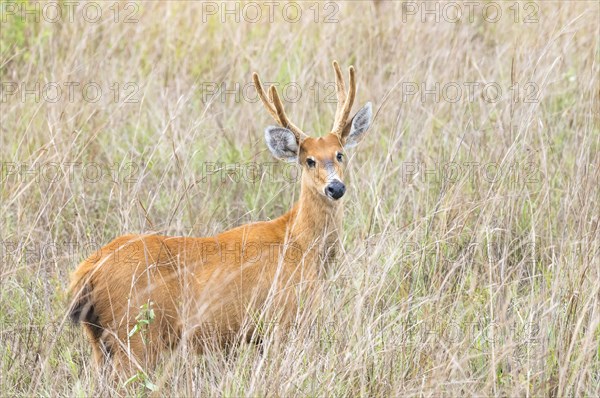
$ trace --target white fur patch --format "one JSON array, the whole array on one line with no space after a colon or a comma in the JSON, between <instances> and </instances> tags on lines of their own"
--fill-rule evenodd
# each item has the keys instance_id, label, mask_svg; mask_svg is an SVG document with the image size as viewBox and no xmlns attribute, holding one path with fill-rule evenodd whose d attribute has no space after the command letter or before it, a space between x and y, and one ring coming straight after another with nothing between
<instances>
[{"instance_id":1,"label":"white fur patch","mask_svg":"<svg viewBox=\"0 0 600 398\"><path fill-rule=\"evenodd\" d=\"M356 146L360 141L363 137L364 134L370 126L372 117L372 106L371 102L369 102L356 113L352 120L351 128L350 132L346 138L346 141L344 147L349 148Z\"/></svg>"},{"instance_id":2,"label":"white fur patch","mask_svg":"<svg viewBox=\"0 0 600 398\"><path fill-rule=\"evenodd\" d=\"M268 147L272 154L277 158L292 162L297 160L298 152L299 147L294 134L288 129L276 126L268 126L265 130L265 139Z\"/></svg>"}]
</instances>

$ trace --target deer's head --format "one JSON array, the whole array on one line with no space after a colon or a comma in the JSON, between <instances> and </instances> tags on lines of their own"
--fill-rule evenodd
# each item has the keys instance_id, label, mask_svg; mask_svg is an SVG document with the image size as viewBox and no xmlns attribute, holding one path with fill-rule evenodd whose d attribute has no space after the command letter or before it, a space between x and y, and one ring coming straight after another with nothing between
<instances>
[{"instance_id":1,"label":"deer's head","mask_svg":"<svg viewBox=\"0 0 600 398\"><path fill-rule=\"evenodd\" d=\"M265 130L265 139L270 150L275 157L292 162L298 162L302 167L302 180L303 186L316 192L328 201L334 202L343 196L346 189L343 178L347 159L344 151L358 144L363 137L371 122L372 114L372 109L370 101L351 118L348 118L354 101L356 90L355 72L353 67L349 66L349 88L347 92L339 65L335 60L333 64L336 77L337 107L332 130L326 135L319 137L310 137L288 119L275 86L270 87L268 97L257 74L253 73L253 80L260 98L268 111L278 124L278 126L268 126Z\"/></svg>"}]
</instances>

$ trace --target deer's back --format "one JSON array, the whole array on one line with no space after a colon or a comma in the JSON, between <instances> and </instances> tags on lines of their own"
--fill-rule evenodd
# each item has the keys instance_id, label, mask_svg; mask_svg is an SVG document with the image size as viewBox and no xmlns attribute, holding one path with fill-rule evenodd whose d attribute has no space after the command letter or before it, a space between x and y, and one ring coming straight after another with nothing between
<instances>
[{"instance_id":1,"label":"deer's back","mask_svg":"<svg viewBox=\"0 0 600 398\"><path fill-rule=\"evenodd\" d=\"M229 334L238 330L249 313L258 313L267 299L279 267L279 278L288 284L282 253L285 230L277 220L246 225L209 238L175 237L155 235L126 235L117 238L81 263L73 275L71 289L72 293L77 294L85 291L94 321L103 330L115 334L121 342L128 338L128 334L147 314L145 310L152 309L154 317L148 328L149 338L167 345L176 343L185 331L202 335Z\"/></svg>"}]
</instances>

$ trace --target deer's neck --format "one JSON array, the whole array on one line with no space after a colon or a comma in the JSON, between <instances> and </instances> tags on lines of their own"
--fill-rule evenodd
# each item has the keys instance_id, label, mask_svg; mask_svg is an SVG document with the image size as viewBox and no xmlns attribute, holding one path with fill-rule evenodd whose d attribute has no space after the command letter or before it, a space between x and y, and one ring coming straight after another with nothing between
<instances>
[{"instance_id":1,"label":"deer's neck","mask_svg":"<svg viewBox=\"0 0 600 398\"><path fill-rule=\"evenodd\" d=\"M308 188L302 183L300 198L290 213L288 231L289 241L295 245L295 249L299 249L304 253L302 261L305 265L315 265L320 269L334 259L341 243L341 237L343 218L343 209L342 200L332 201Z\"/></svg>"}]
</instances>

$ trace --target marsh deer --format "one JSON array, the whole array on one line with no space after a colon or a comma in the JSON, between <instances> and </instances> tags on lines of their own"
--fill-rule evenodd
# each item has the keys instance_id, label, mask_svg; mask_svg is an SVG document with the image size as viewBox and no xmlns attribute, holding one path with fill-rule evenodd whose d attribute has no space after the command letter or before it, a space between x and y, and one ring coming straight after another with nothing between
<instances>
[{"instance_id":1,"label":"marsh deer","mask_svg":"<svg viewBox=\"0 0 600 398\"><path fill-rule=\"evenodd\" d=\"M253 320L266 314L288 325L298 309L299 293L319 279L322 267L335 256L342 228L343 207L341 200L345 193L344 174L346 163L345 149L356 145L363 137L371 122L372 108L369 102L349 120L356 91L355 70L349 67L349 85L347 89L339 65L334 61L338 101L332 131L321 137L309 137L288 119L276 88L271 86L267 95L257 74L253 74L254 85L265 107L279 125L266 127L264 134L268 148L276 158L298 163L302 168L300 198L290 211L273 220L243 225L212 237L197 238L150 235L126 235L117 238L80 264L73 274L70 289L72 300L69 312L72 319L81 323L91 344L96 364L111 363L117 369L132 369L145 365L154 365L161 351L175 347L183 341L192 341L199 351L207 347L202 343L207 340L224 347L238 331L250 335L256 332ZM154 314L139 327L144 312Z\"/></svg>"}]
</instances>

